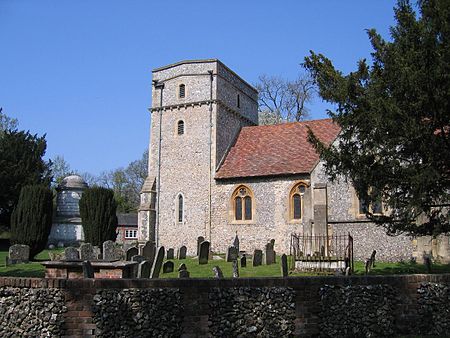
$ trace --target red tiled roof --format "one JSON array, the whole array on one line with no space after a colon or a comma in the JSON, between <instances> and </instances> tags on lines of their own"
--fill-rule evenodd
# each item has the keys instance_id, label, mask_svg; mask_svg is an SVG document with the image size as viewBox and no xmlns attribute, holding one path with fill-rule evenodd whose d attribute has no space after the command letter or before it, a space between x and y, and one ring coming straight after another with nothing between
<instances>
[{"instance_id":1,"label":"red tiled roof","mask_svg":"<svg viewBox=\"0 0 450 338\"><path fill-rule=\"evenodd\" d=\"M323 143L330 144L334 141L340 131L340 127L329 119L289 123L276 125L243 127L234 145L230 150L223 163L216 174L215 178L220 179L244 177L269 176L305 173L310 173L319 160L319 156L312 145L307 141L308 126Z\"/></svg>"}]
</instances>

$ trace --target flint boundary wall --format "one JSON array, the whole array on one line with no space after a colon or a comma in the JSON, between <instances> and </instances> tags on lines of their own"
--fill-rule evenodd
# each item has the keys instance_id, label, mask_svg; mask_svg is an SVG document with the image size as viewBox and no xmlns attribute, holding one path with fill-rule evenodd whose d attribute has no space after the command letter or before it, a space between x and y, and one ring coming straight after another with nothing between
<instances>
[{"instance_id":1,"label":"flint boundary wall","mask_svg":"<svg viewBox=\"0 0 450 338\"><path fill-rule=\"evenodd\" d=\"M34 330L32 335L42 336L85 337L120 336L125 337L165 336L176 337L230 337L234 336L251 337L270 337L275 333L282 337L330 337L334 336L345 337L398 336L412 334L450 336L450 313L446 310L450 295L450 274L440 275L317 277L210 279L119 279L115 280L97 279L76 279L0 278L0 319L2 323L2 335L27 335L27 331L22 329L31 321L39 323L40 332ZM33 302L25 303L31 294Z\"/></svg>"}]
</instances>

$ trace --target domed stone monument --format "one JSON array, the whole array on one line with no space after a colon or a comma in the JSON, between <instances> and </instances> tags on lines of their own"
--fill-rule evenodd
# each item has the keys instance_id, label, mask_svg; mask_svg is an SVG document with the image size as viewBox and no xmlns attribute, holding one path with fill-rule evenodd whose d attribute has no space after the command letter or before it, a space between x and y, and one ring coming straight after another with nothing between
<instances>
[{"instance_id":1,"label":"domed stone monument","mask_svg":"<svg viewBox=\"0 0 450 338\"><path fill-rule=\"evenodd\" d=\"M56 188L57 192L56 211L51 231L48 242L55 244L61 242L65 244L74 244L83 240L84 237L82 225L79 209L79 201L84 191L88 186L81 176L75 175L71 175L64 178L60 184Z\"/></svg>"}]
</instances>

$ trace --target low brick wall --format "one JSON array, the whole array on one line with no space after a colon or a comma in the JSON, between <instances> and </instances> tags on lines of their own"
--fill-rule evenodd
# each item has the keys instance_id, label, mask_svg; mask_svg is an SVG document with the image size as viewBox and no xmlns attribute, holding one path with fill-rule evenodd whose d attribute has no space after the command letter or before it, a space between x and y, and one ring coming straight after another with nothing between
<instances>
[{"instance_id":1,"label":"low brick wall","mask_svg":"<svg viewBox=\"0 0 450 338\"><path fill-rule=\"evenodd\" d=\"M77 336L94 337L99 336L144 337L156 334L163 337L228 337L232 336L253 337L273 337L276 332L279 337L299 336L304 337L369 337L437 334L443 336L450 336L450 313L446 311L450 292L450 274L436 275L321 277L211 279L116 279L72 279L0 278L0 322L9 324L3 327L2 336L24 335L31 322L38 323L31 335L36 336ZM31 296L27 303L22 303Z\"/></svg>"}]
</instances>

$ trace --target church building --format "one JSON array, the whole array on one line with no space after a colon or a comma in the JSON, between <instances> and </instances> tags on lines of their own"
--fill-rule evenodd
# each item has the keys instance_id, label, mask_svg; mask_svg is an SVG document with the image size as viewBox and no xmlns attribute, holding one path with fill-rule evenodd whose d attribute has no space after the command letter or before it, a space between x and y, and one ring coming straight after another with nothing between
<instances>
[{"instance_id":1,"label":"church building","mask_svg":"<svg viewBox=\"0 0 450 338\"><path fill-rule=\"evenodd\" d=\"M195 254L199 235L210 241L213 252L225 252L237 233L240 239L240 249L250 252L257 248L262 249L271 239L275 239L275 250L279 253L289 253L291 233L319 235L352 234L354 241L354 259L367 259L373 250L377 250L377 258L388 261L408 260L414 255L415 242L407 236L389 237L384 230L371 223L364 215L364 207L381 208L377 206L361 205L352 186L344 180L332 183L328 180L319 156L307 139L308 127L324 142L330 144L339 136L340 128L329 119L325 119L265 126L258 126L258 94L255 88L217 59L183 61L153 70L150 144L148 176L142 189L138 220L138 237L140 241L153 240L159 245L176 248L186 244L189 254Z\"/></svg>"}]
</instances>

